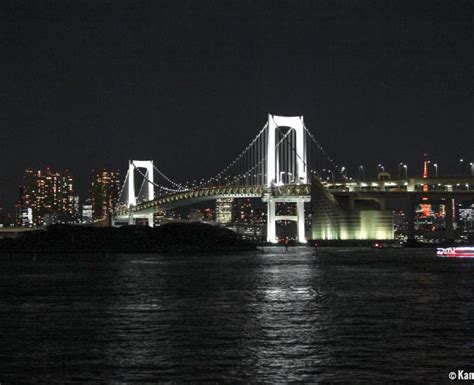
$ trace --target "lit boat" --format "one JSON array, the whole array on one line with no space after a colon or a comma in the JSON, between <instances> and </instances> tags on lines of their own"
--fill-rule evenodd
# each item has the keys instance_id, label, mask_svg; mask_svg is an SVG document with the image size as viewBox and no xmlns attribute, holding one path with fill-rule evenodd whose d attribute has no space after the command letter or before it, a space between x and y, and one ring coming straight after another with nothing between
<instances>
[{"instance_id":1,"label":"lit boat","mask_svg":"<svg viewBox=\"0 0 474 385\"><path fill-rule=\"evenodd\" d=\"M438 256L447 257L467 257L474 258L474 247L472 246L467 246L465 247L453 247L441 248L437 248L437 254Z\"/></svg>"}]
</instances>

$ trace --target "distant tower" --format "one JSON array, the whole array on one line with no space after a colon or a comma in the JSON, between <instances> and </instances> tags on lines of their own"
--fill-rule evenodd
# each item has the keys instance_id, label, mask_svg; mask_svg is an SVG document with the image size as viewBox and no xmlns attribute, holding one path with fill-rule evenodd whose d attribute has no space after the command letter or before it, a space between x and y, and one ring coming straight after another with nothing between
<instances>
[{"instance_id":1,"label":"distant tower","mask_svg":"<svg viewBox=\"0 0 474 385\"><path fill-rule=\"evenodd\" d=\"M427 154L425 152L424 156L423 171L423 178L426 179L428 178L429 174L428 170L428 166L429 162L427 158ZM427 217L431 215L431 205L426 203L425 203L421 205L421 211L423 215L423 216ZM429 188L428 184L423 184L423 191L428 192ZM422 200L427 202L428 198L429 197L423 197Z\"/></svg>"},{"instance_id":2,"label":"distant tower","mask_svg":"<svg viewBox=\"0 0 474 385\"><path fill-rule=\"evenodd\" d=\"M424 161L423 174L423 178L428 178L428 165L429 161L427 159L427 155L425 152L424 157Z\"/></svg>"}]
</instances>

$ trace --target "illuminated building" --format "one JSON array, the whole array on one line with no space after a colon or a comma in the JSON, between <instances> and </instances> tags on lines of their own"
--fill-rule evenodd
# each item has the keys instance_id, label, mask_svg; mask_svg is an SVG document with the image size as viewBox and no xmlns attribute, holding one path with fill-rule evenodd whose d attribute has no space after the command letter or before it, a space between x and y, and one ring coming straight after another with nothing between
<instances>
[{"instance_id":1,"label":"illuminated building","mask_svg":"<svg viewBox=\"0 0 474 385\"><path fill-rule=\"evenodd\" d=\"M93 171L93 177L91 187L91 192L92 214L93 219L98 220L104 219L110 211L114 209L118 201L121 189L120 172L118 171L100 170L102 171Z\"/></svg>"},{"instance_id":2,"label":"illuminated building","mask_svg":"<svg viewBox=\"0 0 474 385\"><path fill-rule=\"evenodd\" d=\"M90 199L88 199L82 204L81 211L81 223L86 224L87 224L91 223L93 219L93 215L92 204Z\"/></svg>"},{"instance_id":3,"label":"illuminated building","mask_svg":"<svg viewBox=\"0 0 474 385\"><path fill-rule=\"evenodd\" d=\"M22 183L20 187L20 199L17 205L17 225L23 225L29 222L29 213L28 209L31 209L32 221L32 225L41 225L45 224L45 217L56 216L58 222L65 223L70 223L75 222L77 215L77 209L75 203L75 196L73 186L73 178L71 173L67 170L62 172L54 171L49 168L35 170L30 168L25 170Z\"/></svg>"},{"instance_id":4,"label":"illuminated building","mask_svg":"<svg viewBox=\"0 0 474 385\"><path fill-rule=\"evenodd\" d=\"M251 202L251 198L243 198L241 199L235 199L233 203L233 209L232 207L233 215L233 221L237 223L251 223L253 216L253 211Z\"/></svg>"},{"instance_id":5,"label":"illuminated building","mask_svg":"<svg viewBox=\"0 0 474 385\"><path fill-rule=\"evenodd\" d=\"M266 206L262 206L261 202L257 200L249 198L234 198L232 204L232 218L231 222L235 223L246 224L252 224L261 225L266 224L267 213ZM279 210L280 206L276 204L276 210Z\"/></svg>"},{"instance_id":6,"label":"illuminated building","mask_svg":"<svg viewBox=\"0 0 474 385\"><path fill-rule=\"evenodd\" d=\"M470 204L472 205L465 205L459 208L459 221L461 226L463 230L470 233L474 232L474 204Z\"/></svg>"},{"instance_id":7,"label":"illuminated building","mask_svg":"<svg viewBox=\"0 0 474 385\"><path fill-rule=\"evenodd\" d=\"M232 208L233 198L219 198L217 199L216 200L216 210L215 208L216 216L216 222L224 224L228 223L232 221Z\"/></svg>"},{"instance_id":8,"label":"illuminated building","mask_svg":"<svg viewBox=\"0 0 474 385\"><path fill-rule=\"evenodd\" d=\"M20 221L21 227L29 227L33 226L33 211L31 208L27 207L20 209Z\"/></svg>"}]
</instances>

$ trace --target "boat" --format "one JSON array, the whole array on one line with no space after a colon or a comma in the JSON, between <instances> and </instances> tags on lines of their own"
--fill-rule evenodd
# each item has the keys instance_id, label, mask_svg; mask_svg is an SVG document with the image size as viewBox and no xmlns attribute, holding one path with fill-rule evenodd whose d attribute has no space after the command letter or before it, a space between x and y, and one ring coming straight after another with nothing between
<instances>
[{"instance_id":1,"label":"boat","mask_svg":"<svg viewBox=\"0 0 474 385\"><path fill-rule=\"evenodd\" d=\"M453 247L441 248L437 248L437 256L446 257L459 257L474 258L474 246L465 246L463 247Z\"/></svg>"},{"instance_id":2,"label":"boat","mask_svg":"<svg viewBox=\"0 0 474 385\"><path fill-rule=\"evenodd\" d=\"M377 242L372 244L372 248L378 249L395 248L402 248L402 244L401 243L393 242Z\"/></svg>"}]
</instances>

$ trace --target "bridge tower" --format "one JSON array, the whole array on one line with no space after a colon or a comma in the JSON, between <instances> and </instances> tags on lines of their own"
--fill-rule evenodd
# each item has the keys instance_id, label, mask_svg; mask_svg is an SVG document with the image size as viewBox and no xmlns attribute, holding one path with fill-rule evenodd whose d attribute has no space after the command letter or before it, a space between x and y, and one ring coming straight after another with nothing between
<instances>
[{"instance_id":1,"label":"bridge tower","mask_svg":"<svg viewBox=\"0 0 474 385\"><path fill-rule=\"evenodd\" d=\"M144 175L148 179L143 182L147 184L147 195L146 199L150 201L154 199L154 183L153 160L144 161L136 160L130 160L129 163L129 168L126 187L128 192L127 197L128 195L127 206L129 209L137 204L137 198L135 190L135 169L145 169L146 171ZM134 224L134 218L144 218L148 219L148 225L153 228L153 213L137 215L132 213L131 209L129 212L129 224Z\"/></svg>"},{"instance_id":2,"label":"bridge tower","mask_svg":"<svg viewBox=\"0 0 474 385\"><path fill-rule=\"evenodd\" d=\"M307 173L306 148L303 116L298 116L288 117L268 114L268 131L266 149L267 156L265 167L266 178L265 183L267 191L263 198L267 203L267 241L273 243L277 243L276 230L276 221L284 219L287 220L295 220L297 223L297 234L299 242L305 242L304 203L304 198L273 198L272 189L276 187L288 184L306 184L308 179ZM286 216L282 217L276 215L276 202L292 202L296 203L296 207L297 215L292 217ZM286 183L283 177L285 173L287 174ZM290 165L292 173L287 170Z\"/></svg>"}]
</instances>

